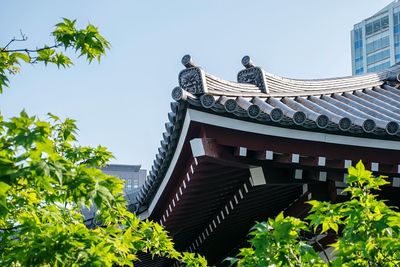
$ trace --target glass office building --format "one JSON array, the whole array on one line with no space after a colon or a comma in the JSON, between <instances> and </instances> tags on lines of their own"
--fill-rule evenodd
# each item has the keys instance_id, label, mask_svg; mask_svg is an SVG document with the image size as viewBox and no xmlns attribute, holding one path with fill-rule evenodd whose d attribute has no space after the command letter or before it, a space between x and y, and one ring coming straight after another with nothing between
<instances>
[{"instance_id":1,"label":"glass office building","mask_svg":"<svg viewBox=\"0 0 400 267\"><path fill-rule=\"evenodd\" d=\"M378 72L400 61L400 2L396 0L385 7L374 15L356 24L351 32L352 69L353 75L361 74L371 72Z\"/></svg>"},{"instance_id":2,"label":"glass office building","mask_svg":"<svg viewBox=\"0 0 400 267\"><path fill-rule=\"evenodd\" d=\"M114 164L110 164L103 168L102 167L102 171L106 173L120 178L125 181L124 191L126 195L137 192L144 183L146 179L146 170L141 169L141 165L130 165Z\"/></svg>"}]
</instances>

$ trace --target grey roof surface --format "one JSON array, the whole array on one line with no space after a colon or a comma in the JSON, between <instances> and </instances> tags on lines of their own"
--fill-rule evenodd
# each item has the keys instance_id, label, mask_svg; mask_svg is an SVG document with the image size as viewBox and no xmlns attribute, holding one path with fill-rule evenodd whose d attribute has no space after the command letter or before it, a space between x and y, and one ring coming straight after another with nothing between
<instances>
[{"instance_id":1,"label":"grey roof surface","mask_svg":"<svg viewBox=\"0 0 400 267\"><path fill-rule=\"evenodd\" d=\"M253 97L258 96L262 97L269 96L279 97L290 96L307 96L311 94L332 93L339 93L346 92L350 90L357 90L382 85L384 80L388 77L388 72L382 72L380 73L371 73L363 75L326 79L304 80L286 78L268 73L264 73L265 80L268 86L268 93L260 91L259 87L255 85L225 81L210 74L206 73L206 81L208 88L210 94L232 96L244 96Z\"/></svg>"},{"instance_id":2,"label":"grey roof surface","mask_svg":"<svg viewBox=\"0 0 400 267\"><path fill-rule=\"evenodd\" d=\"M173 88L172 97L176 102L171 103L172 112L168 114L169 121L166 125L166 130L151 171L146 182L137 197L139 203L144 205L150 201L162 180L169 165L176 147L179 138L186 109L190 107L225 116L233 116L239 119L251 120L255 122L283 127L292 127L309 131L331 132L336 134L388 139L400 140L400 88L400 65L397 64L381 72L354 76L324 79L304 80L287 78L267 73L262 68L254 66L250 58L246 56L241 61L246 68L238 73L238 83L224 80L207 73L202 69L196 66L190 56L186 54L181 61L186 68L179 73L179 87Z\"/></svg>"}]
</instances>

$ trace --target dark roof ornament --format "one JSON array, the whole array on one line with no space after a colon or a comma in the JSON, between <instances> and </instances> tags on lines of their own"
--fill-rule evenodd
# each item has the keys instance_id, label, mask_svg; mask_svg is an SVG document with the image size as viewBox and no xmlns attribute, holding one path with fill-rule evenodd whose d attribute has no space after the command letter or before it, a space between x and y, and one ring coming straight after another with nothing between
<instances>
[{"instance_id":1,"label":"dark roof ornament","mask_svg":"<svg viewBox=\"0 0 400 267\"><path fill-rule=\"evenodd\" d=\"M178 86L173 89L171 94L172 98L176 101L185 100L186 98L186 94L185 94L186 92L180 87Z\"/></svg>"},{"instance_id":2,"label":"dark roof ornament","mask_svg":"<svg viewBox=\"0 0 400 267\"><path fill-rule=\"evenodd\" d=\"M246 69L250 68L255 67L255 66L251 59L251 58L247 55L243 57L241 62L242 62L243 65Z\"/></svg>"},{"instance_id":3,"label":"dark roof ornament","mask_svg":"<svg viewBox=\"0 0 400 267\"><path fill-rule=\"evenodd\" d=\"M189 55L184 55L181 61L186 68L179 73L179 84L181 88L194 95L199 95L207 93L207 86L205 76L205 72L200 68L196 66L191 56Z\"/></svg>"},{"instance_id":4,"label":"dark roof ornament","mask_svg":"<svg viewBox=\"0 0 400 267\"><path fill-rule=\"evenodd\" d=\"M187 54L183 56L181 60L182 64L187 68L196 67L196 66L195 62L194 62L192 57L188 54Z\"/></svg>"},{"instance_id":5,"label":"dark roof ornament","mask_svg":"<svg viewBox=\"0 0 400 267\"><path fill-rule=\"evenodd\" d=\"M240 83L248 83L256 85L261 91L265 93L269 93L267 82L265 77L265 73L263 69L259 67L256 67L249 56L244 56L242 59L242 63L246 69L243 70L238 73L237 77L237 81Z\"/></svg>"}]
</instances>

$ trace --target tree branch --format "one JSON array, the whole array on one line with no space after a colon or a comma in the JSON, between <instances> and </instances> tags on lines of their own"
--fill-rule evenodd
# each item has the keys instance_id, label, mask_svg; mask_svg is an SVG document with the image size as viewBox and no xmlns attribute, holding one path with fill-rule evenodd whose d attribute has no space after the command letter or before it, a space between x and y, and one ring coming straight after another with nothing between
<instances>
[{"instance_id":1,"label":"tree branch","mask_svg":"<svg viewBox=\"0 0 400 267\"><path fill-rule=\"evenodd\" d=\"M33 53L37 53L37 52L49 49L57 48L61 46L63 44L59 43L52 46L39 48L37 49L26 49L28 48L22 49L15 49L7 50L3 49L2 52L10 53L15 52L20 52Z\"/></svg>"}]
</instances>

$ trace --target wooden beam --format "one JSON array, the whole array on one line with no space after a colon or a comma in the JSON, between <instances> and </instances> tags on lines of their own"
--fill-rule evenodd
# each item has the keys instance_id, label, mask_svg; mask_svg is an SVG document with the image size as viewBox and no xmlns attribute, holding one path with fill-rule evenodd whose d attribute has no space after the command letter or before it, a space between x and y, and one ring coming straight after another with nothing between
<instances>
[{"instance_id":1,"label":"wooden beam","mask_svg":"<svg viewBox=\"0 0 400 267\"><path fill-rule=\"evenodd\" d=\"M243 168L256 167L246 163L237 160L234 153L231 148L224 146L218 144L215 139L207 138L195 138L190 141L192 152L194 157L198 158L199 160L204 159L217 164L239 168ZM247 150L240 146L237 151L239 157L244 157L247 155Z\"/></svg>"}]
</instances>

